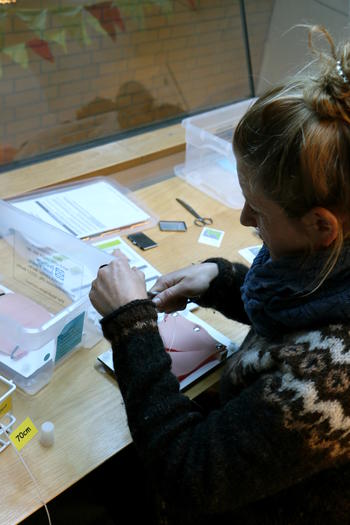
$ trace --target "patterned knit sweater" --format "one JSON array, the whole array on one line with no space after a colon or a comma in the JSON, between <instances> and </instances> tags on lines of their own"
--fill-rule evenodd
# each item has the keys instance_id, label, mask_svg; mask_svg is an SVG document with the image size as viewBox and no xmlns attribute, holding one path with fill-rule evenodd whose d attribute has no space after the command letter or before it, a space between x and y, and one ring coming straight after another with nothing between
<instances>
[{"instance_id":1,"label":"patterned knit sweater","mask_svg":"<svg viewBox=\"0 0 350 525\"><path fill-rule=\"evenodd\" d=\"M220 407L206 414L198 404L179 392L179 383L170 370L171 362L165 351L157 329L157 313L151 301L141 300L125 305L102 320L104 336L112 342L116 375L125 403L130 430L136 447L167 505L169 514L176 524L227 523L249 525L350 524L350 324L334 324L317 329L289 332L278 340L271 341L258 335L251 329L239 350L228 362L222 378L222 397ZM247 322L239 291L245 272L242 267L219 258L219 273L200 302L202 306L213 307L233 319Z\"/></svg>"}]
</instances>

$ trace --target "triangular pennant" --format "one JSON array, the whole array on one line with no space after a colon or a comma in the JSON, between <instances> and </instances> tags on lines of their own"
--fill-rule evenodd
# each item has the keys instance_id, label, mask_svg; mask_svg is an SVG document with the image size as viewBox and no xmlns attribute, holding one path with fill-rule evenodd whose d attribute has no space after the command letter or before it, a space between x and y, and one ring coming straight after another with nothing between
<instances>
[{"instance_id":1,"label":"triangular pennant","mask_svg":"<svg viewBox=\"0 0 350 525\"><path fill-rule=\"evenodd\" d=\"M47 9L42 10L17 10L16 15L22 20L27 23L29 28L38 33L45 30L46 26L47 14Z\"/></svg>"},{"instance_id":2,"label":"triangular pennant","mask_svg":"<svg viewBox=\"0 0 350 525\"><path fill-rule=\"evenodd\" d=\"M42 58L48 61L53 62L54 62L54 58L52 54L49 46L47 41L38 38L34 38L29 41L26 42L26 46L41 57Z\"/></svg>"},{"instance_id":3,"label":"triangular pennant","mask_svg":"<svg viewBox=\"0 0 350 525\"><path fill-rule=\"evenodd\" d=\"M94 4L86 7L85 8L91 15L97 19L101 26L104 30L111 38L114 42L116 39L116 34L115 25L118 25L121 30L125 31L125 26L119 11L118 7L112 7L112 1L107 1L98 4Z\"/></svg>"},{"instance_id":4,"label":"triangular pennant","mask_svg":"<svg viewBox=\"0 0 350 525\"><path fill-rule=\"evenodd\" d=\"M111 20L123 31L125 31L125 25L120 13L118 7L111 7L109 12Z\"/></svg>"},{"instance_id":5,"label":"triangular pennant","mask_svg":"<svg viewBox=\"0 0 350 525\"><path fill-rule=\"evenodd\" d=\"M3 48L2 51L5 54L11 57L12 60L23 67L26 68L28 67L28 56L26 47L24 43L21 43L16 45Z\"/></svg>"},{"instance_id":6,"label":"triangular pennant","mask_svg":"<svg viewBox=\"0 0 350 525\"><path fill-rule=\"evenodd\" d=\"M89 36L87 31L85 22L81 13L76 21L76 24L72 25L70 24L66 26L66 30L67 32L72 38L77 40L83 42L83 44L87 46L91 44L91 40Z\"/></svg>"},{"instance_id":7,"label":"triangular pennant","mask_svg":"<svg viewBox=\"0 0 350 525\"><path fill-rule=\"evenodd\" d=\"M50 41L48 42L53 42L59 45L64 49L65 53L67 53L66 36L66 30L64 29L59 29L57 30L50 30L45 32L44 34L45 40Z\"/></svg>"},{"instance_id":8,"label":"triangular pennant","mask_svg":"<svg viewBox=\"0 0 350 525\"><path fill-rule=\"evenodd\" d=\"M99 21L102 27L110 37L113 41L116 41L116 31L115 26L113 21Z\"/></svg>"},{"instance_id":9,"label":"triangular pennant","mask_svg":"<svg viewBox=\"0 0 350 525\"><path fill-rule=\"evenodd\" d=\"M59 11L55 8L55 13L58 15L65 15L60 17L61 30L65 31L65 35L60 37L63 39L64 37L64 46L65 48L66 36L68 36L78 41L82 41L86 45L90 45L91 41L87 32L86 28L86 24L84 18L84 13L83 8L75 9L63 9ZM61 41L57 43L63 43L63 40L59 40Z\"/></svg>"},{"instance_id":10,"label":"triangular pennant","mask_svg":"<svg viewBox=\"0 0 350 525\"><path fill-rule=\"evenodd\" d=\"M106 36L106 33L97 19L89 13L86 18L86 22L98 33L104 36Z\"/></svg>"}]
</instances>

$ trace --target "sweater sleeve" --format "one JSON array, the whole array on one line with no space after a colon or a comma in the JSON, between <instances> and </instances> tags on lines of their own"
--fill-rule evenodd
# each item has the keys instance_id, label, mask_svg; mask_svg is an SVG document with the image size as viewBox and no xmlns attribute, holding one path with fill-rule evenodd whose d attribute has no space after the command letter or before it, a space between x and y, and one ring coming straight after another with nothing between
<instances>
[{"instance_id":1,"label":"sweater sleeve","mask_svg":"<svg viewBox=\"0 0 350 525\"><path fill-rule=\"evenodd\" d=\"M171 361L163 346L157 327L157 314L150 300L141 300L124 306L102 321L103 332L112 344L116 375L125 403L129 426L136 448L170 509L180 509L182 524L191 519L195 523L204 516L211 516L233 512L245 505L278 492L325 467L324 455L315 452L305 444L303 427L296 430L284 423L281 406L264 396L265 389L273 387L278 389L282 381L280 372L272 370L263 374L236 395L220 409L204 415L198 405L180 392L178 380L171 372ZM312 422L304 426L309 430Z\"/></svg>"},{"instance_id":2,"label":"sweater sleeve","mask_svg":"<svg viewBox=\"0 0 350 525\"><path fill-rule=\"evenodd\" d=\"M210 307L220 312L227 317L246 324L250 324L250 321L245 311L241 295L240 289L244 281L248 269L244 264L230 262L222 258L211 258L203 262L215 262L218 266L219 272L216 278L212 281L208 290L196 301L198 305L205 307Z\"/></svg>"}]
</instances>

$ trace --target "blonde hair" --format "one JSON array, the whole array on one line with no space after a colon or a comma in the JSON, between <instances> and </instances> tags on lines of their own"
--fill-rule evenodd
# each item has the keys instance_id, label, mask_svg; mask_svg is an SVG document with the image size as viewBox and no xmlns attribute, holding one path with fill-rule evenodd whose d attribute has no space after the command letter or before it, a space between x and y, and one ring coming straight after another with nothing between
<instances>
[{"instance_id":1,"label":"blonde hair","mask_svg":"<svg viewBox=\"0 0 350 525\"><path fill-rule=\"evenodd\" d=\"M257 101L247 112L239 123L235 131L233 141L234 150L249 173L249 184L258 188L269 198L281 206L289 217L301 217L314 207L320 206L331 210L341 225L337 239L333 243L330 256L322 274L328 274L336 264L345 237L349 235L350 193L350 42L336 47L326 29L320 26L311 26L309 30L309 47L317 58L312 63L312 72L302 77L298 76L283 85L270 90ZM331 50L327 53L314 47L313 40L316 34L324 36Z\"/></svg>"}]
</instances>

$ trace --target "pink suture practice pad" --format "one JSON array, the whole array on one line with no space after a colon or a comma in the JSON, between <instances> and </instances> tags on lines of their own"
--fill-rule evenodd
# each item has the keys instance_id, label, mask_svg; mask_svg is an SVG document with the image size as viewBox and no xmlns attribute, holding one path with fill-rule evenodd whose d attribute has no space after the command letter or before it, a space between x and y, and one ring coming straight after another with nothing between
<instances>
[{"instance_id":1,"label":"pink suture practice pad","mask_svg":"<svg viewBox=\"0 0 350 525\"><path fill-rule=\"evenodd\" d=\"M158 323L160 334L167 352L170 354L172 361L172 371L177 376L180 381L193 372L211 360L220 360L223 351L226 347L213 338L202 326L196 324L179 314L173 315L164 315L164 319Z\"/></svg>"},{"instance_id":2,"label":"pink suture practice pad","mask_svg":"<svg viewBox=\"0 0 350 525\"><path fill-rule=\"evenodd\" d=\"M0 296L0 315L3 315L18 322L25 328L38 328L51 318L51 314L43 307L33 301L29 298L17 293L7 293ZM0 334L0 352L4 354L9 355L16 360L27 354L26 350L13 343L2 330Z\"/></svg>"}]
</instances>

